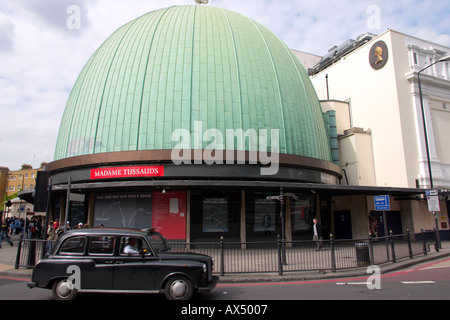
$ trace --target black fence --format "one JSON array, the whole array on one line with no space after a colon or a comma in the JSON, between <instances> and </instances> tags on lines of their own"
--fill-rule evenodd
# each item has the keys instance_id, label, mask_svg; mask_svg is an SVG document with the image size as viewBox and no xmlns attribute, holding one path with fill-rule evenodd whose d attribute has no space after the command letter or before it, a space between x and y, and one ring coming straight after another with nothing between
<instances>
[{"instance_id":1,"label":"black fence","mask_svg":"<svg viewBox=\"0 0 450 320\"><path fill-rule=\"evenodd\" d=\"M377 238L339 240L303 241L283 241L279 238L275 241L245 242L229 242L222 238L218 242L174 243L169 243L173 251L192 252L200 253L215 257L215 273L222 275L236 273L269 273L276 272L281 275L285 272L304 271L333 271L382 264L388 262L395 262L400 259L411 258L417 255L426 255L433 245L435 250L440 251L434 231L428 231L415 234L408 233ZM21 267L32 268L45 254L51 244L44 240L27 239L20 242L17 252L16 269Z\"/></svg>"}]
</instances>

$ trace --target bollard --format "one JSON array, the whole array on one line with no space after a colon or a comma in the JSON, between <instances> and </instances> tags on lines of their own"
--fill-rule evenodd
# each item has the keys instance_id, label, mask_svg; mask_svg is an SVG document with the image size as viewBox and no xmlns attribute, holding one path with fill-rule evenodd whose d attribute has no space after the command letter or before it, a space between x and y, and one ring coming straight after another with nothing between
<instances>
[{"instance_id":1,"label":"bollard","mask_svg":"<svg viewBox=\"0 0 450 320\"><path fill-rule=\"evenodd\" d=\"M370 265L374 265L374 259L373 242L373 238L371 234L370 233L368 238L369 252L369 259Z\"/></svg>"},{"instance_id":2,"label":"bollard","mask_svg":"<svg viewBox=\"0 0 450 320\"><path fill-rule=\"evenodd\" d=\"M395 263L396 263L396 259L395 250L393 234L392 230L390 230L390 234L389 238L391 243L392 257L392 262Z\"/></svg>"},{"instance_id":3,"label":"bollard","mask_svg":"<svg viewBox=\"0 0 450 320\"><path fill-rule=\"evenodd\" d=\"M224 240L223 236L221 236L220 241L220 251L221 261L220 272L221 276L223 276L225 275L224 256Z\"/></svg>"},{"instance_id":4,"label":"bollard","mask_svg":"<svg viewBox=\"0 0 450 320\"><path fill-rule=\"evenodd\" d=\"M283 275L283 269L282 264L283 266L282 251L282 243L280 235L277 236L278 254L278 273L279 275Z\"/></svg>"},{"instance_id":5,"label":"bollard","mask_svg":"<svg viewBox=\"0 0 450 320\"><path fill-rule=\"evenodd\" d=\"M425 233L423 229L421 229L422 236L423 246L423 254L426 255L427 255L427 247L426 242Z\"/></svg>"},{"instance_id":6,"label":"bollard","mask_svg":"<svg viewBox=\"0 0 450 320\"><path fill-rule=\"evenodd\" d=\"M334 243L334 239L332 234L330 234L330 239L331 257L331 270L332 272L336 272L336 265L335 252Z\"/></svg>"},{"instance_id":7,"label":"bollard","mask_svg":"<svg viewBox=\"0 0 450 320\"><path fill-rule=\"evenodd\" d=\"M435 251L438 252L439 252L439 231L435 228L433 228L435 236Z\"/></svg>"},{"instance_id":8,"label":"bollard","mask_svg":"<svg viewBox=\"0 0 450 320\"><path fill-rule=\"evenodd\" d=\"M409 257L412 259L413 258L412 245L411 247L410 232L408 228L407 230L407 241L409 253Z\"/></svg>"},{"instance_id":9,"label":"bollard","mask_svg":"<svg viewBox=\"0 0 450 320\"><path fill-rule=\"evenodd\" d=\"M23 235L21 233L20 238L20 240L19 240L17 252L16 257L15 265L15 269L19 269L20 262L20 258L22 246L22 239Z\"/></svg>"}]
</instances>

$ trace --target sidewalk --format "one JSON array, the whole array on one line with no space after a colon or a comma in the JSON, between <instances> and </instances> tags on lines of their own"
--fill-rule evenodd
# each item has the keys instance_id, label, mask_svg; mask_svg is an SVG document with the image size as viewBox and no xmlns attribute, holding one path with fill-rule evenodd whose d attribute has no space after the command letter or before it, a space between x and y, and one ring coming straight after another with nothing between
<instances>
[{"instance_id":1,"label":"sidewalk","mask_svg":"<svg viewBox=\"0 0 450 320\"><path fill-rule=\"evenodd\" d=\"M318 280L344 278L359 277L366 277L370 276L367 272L367 267L340 270L333 272L327 270L324 272L313 271L285 272L282 276L277 273L244 273L228 274L220 277L219 283L237 283L260 282L273 282L296 281ZM15 270L15 264L17 252L17 248L19 241L19 236L13 235L11 239L15 245L12 248L7 242L3 241L0 251L0 276L14 278L31 279L32 269L20 268ZM419 255L412 258L404 258L396 261L396 263L390 262L379 265L382 274L407 269L414 265L432 261L444 257L450 256L450 241L442 241L442 249L435 253L434 245L431 245L431 251L426 255Z\"/></svg>"},{"instance_id":2,"label":"sidewalk","mask_svg":"<svg viewBox=\"0 0 450 320\"><path fill-rule=\"evenodd\" d=\"M2 248L0 248L0 276L17 277L31 278L32 270L23 268L15 270L15 265L17 252L20 236L18 235L12 235L11 240L13 242L13 246L11 248L10 244L3 240L2 243Z\"/></svg>"}]
</instances>

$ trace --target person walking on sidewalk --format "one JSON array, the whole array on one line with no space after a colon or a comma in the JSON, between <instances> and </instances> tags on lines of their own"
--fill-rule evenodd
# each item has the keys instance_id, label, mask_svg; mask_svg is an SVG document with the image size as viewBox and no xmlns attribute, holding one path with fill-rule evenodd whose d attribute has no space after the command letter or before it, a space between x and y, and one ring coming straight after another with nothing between
<instances>
[{"instance_id":1,"label":"person walking on sidewalk","mask_svg":"<svg viewBox=\"0 0 450 320\"><path fill-rule=\"evenodd\" d=\"M1 225L0 236L0 249L2 245L2 241L4 240L10 244L12 246L13 246L13 242L10 240L8 232L8 224L6 221L2 221Z\"/></svg>"},{"instance_id":2,"label":"person walking on sidewalk","mask_svg":"<svg viewBox=\"0 0 450 320\"><path fill-rule=\"evenodd\" d=\"M313 241L315 241L317 246L316 249L317 251L321 249L322 242L321 244L322 237L322 234L321 225L318 223L316 218L314 218L313 221Z\"/></svg>"},{"instance_id":3,"label":"person walking on sidewalk","mask_svg":"<svg viewBox=\"0 0 450 320\"><path fill-rule=\"evenodd\" d=\"M56 237L56 231L53 226L55 222L51 221L50 220L47 230L47 235L48 235L47 239L46 248L46 252L49 252L51 249L53 245L53 243Z\"/></svg>"}]
</instances>

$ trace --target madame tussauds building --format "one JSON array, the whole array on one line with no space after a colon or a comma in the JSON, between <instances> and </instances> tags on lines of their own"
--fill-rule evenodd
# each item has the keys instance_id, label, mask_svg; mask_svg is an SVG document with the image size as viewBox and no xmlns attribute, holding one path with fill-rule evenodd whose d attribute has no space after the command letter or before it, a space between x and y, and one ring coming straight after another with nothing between
<instances>
[{"instance_id":1,"label":"madame tussauds building","mask_svg":"<svg viewBox=\"0 0 450 320\"><path fill-rule=\"evenodd\" d=\"M323 113L313 87L302 65L288 47L264 26L240 14L212 6L193 5L172 7L150 12L128 23L113 33L93 55L82 70L69 97L62 119L53 162L48 164L46 173L49 184L48 218L68 221L72 227L80 223L115 227L156 228L169 239L192 241L219 239L248 241L258 239L276 238L285 227L286 239L310 239L312 219L319 215L326 235L330 230L330 196L320 191L320 186L337 186L342 176L333 147L336 142L333 113ZM286 193L281 202L275 197Z\"/></svg>"}]
</instances>

